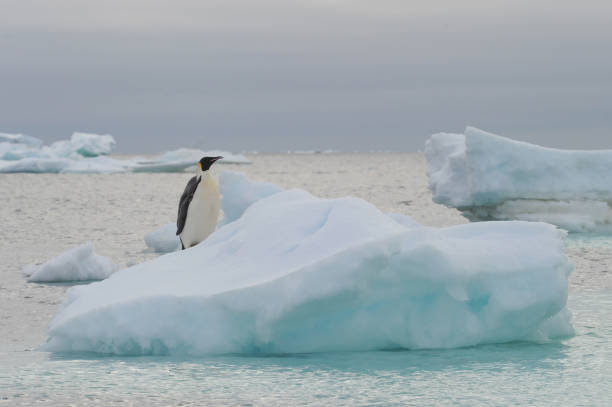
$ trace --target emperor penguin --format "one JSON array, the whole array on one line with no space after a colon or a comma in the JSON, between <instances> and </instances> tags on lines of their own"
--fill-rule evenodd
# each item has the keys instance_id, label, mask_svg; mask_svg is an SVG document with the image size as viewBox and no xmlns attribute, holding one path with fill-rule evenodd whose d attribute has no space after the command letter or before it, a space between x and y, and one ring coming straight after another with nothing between
<instances>
[{"instance_id":1,"label":"emperor penguin","mask_svg":"<svg viewBox=\"0 0 612 407\"><path fill-rule=\"evenodd\" d=\"M180 237L182 249L189 248L196 245L206 239L209 235L215 231L220 211L220 195L218 186L209 171L210 167L218 160L224 158L220 156L216 157L203 157L199 162L197 168L197 174L189 180L185 189L180 199L178 211L176 235Z\"/></svg>"}]
</instances>

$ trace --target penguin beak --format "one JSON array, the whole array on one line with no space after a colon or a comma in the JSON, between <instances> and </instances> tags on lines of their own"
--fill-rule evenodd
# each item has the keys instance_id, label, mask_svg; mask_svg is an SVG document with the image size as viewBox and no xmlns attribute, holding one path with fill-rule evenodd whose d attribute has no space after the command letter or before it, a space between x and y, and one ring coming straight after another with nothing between
<instances>
[{"instance_id":1,"label":"penguin beak","mask_svg":"<svg viewBox=\"0 0 612 407\"><path fill-rule=\"evenodd\" d=\"M219 160L225 158L221 156L217 156L219 157L215 157L212 159L213 163Z\"/></svg>"}]
</instances>

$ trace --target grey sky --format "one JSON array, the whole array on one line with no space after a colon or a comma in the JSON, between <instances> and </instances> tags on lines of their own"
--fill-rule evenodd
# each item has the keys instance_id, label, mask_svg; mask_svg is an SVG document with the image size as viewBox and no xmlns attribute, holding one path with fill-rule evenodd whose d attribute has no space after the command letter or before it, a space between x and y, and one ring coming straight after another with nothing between
<instances>
[{"instance_id":1,"label":"grey sky","mask_svg":"<svg viewBox=\"0 0 612 407\"><path fill-rule=\"evenodd\" d=\"M183 146L234 150L283 151L290 149L388 150L409 151L420 149L429 134L440 131L461 132L467 124L525 141L562 148L612 148L612 3L608 1L490 1L310 0L168 1L0 0L0 131L25 133L50 141L68 137L75 130L114 134L121 152L155 152Z\"/></svg>"}]
</instances>

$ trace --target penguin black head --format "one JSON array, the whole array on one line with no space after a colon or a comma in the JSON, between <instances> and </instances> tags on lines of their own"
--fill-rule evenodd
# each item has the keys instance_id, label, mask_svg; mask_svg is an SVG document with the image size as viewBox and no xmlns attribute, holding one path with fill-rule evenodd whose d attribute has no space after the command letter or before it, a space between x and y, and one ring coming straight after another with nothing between
<instances>
[{"instance_id":1,"label":"penguin black head","mask_svg":"<svg viewBox=\"0 0 612 407\"><path fill-rule=\"evenodd\" d=\"M203 171L207 171L212 165L212 164L218 160L223 158L222 156L218 156L216 157L203 157L199 162L200 169Z\"/></svg>"}]
</instances>

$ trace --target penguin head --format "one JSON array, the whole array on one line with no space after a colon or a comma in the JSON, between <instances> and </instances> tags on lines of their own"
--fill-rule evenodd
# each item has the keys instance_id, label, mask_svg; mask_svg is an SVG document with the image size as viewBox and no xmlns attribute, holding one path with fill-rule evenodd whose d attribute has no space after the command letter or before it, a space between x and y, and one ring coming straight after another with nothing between
<instances>
[{"instance_id":1,"label":"penguin head","mask_svg":"<svg viewBox=\"0 0 612 407\"><path fill-rule=\"evenodd\" d=\"M212 164L218 160L223 158L222 156L218 156L216 157L204 157L200 160L198 165L199 165L200 170L204 172L205 171L209 170L209 169L212 165Z\"/></svg>"}]
</instances>

